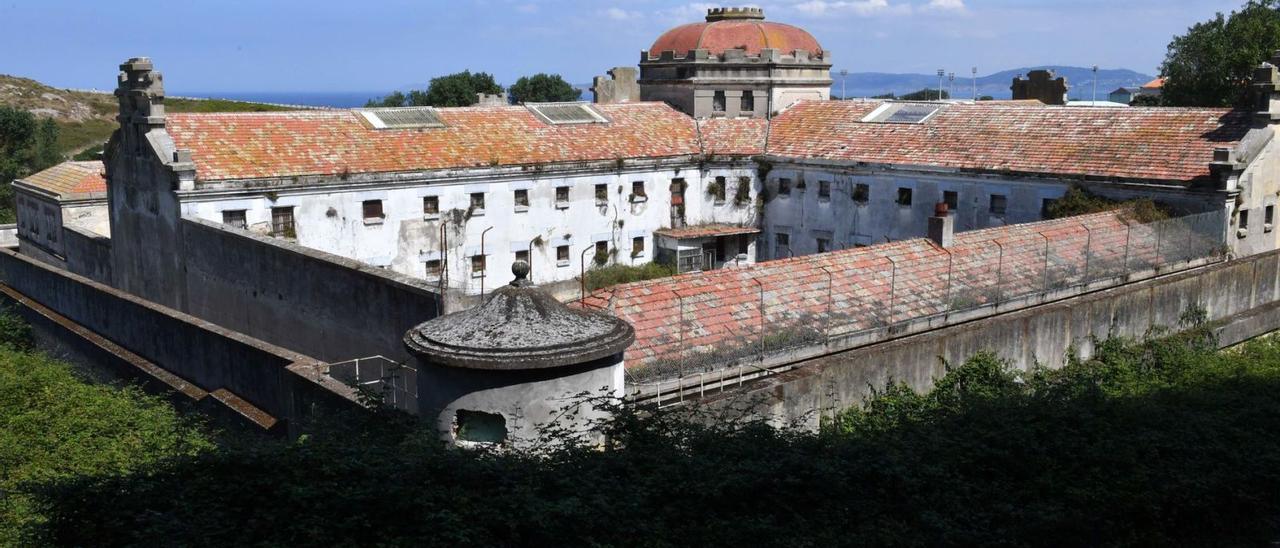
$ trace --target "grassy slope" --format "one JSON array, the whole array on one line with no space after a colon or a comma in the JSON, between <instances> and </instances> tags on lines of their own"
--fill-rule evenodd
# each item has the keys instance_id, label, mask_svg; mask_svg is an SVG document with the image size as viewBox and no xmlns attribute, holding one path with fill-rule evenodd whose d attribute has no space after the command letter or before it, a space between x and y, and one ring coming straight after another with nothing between
<instances>
[{"instance_id":1,"label":"grassy slope","mask_svg":"<svg viewBox=\"0 0 1280 548\"><path fill-rule=\"evenodd\" d=\"M0 103L36 111L38 116L53 116L59 125L59 148L64 154L71 156L86 150L99 150L117 126L114 118L117 111L116 99L112 94L74 91L54 88L33 80L0 74ZM290 110L284 107L254 103L223 100L195 100L170 98L165 101L167 112L256 112Z\"/></svg>"}]
</instances>

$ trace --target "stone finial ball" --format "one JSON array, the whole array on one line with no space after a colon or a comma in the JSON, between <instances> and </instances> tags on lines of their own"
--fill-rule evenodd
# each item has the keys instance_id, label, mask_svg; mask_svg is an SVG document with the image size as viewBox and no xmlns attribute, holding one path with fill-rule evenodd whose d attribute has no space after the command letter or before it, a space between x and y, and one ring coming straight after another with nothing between
<instances>
[{"instance_id":1,"label":"stone finial ball","mask_svg":"<svg viewBox=\"0 0 1280 548\"><path fill-rule=\"evenodd\" d=\"M517 281L526 279L530 270L530 266L526 261L518 260L513 263L512 268L512 272L515 276Z\"/></svg>"}]
</instances>

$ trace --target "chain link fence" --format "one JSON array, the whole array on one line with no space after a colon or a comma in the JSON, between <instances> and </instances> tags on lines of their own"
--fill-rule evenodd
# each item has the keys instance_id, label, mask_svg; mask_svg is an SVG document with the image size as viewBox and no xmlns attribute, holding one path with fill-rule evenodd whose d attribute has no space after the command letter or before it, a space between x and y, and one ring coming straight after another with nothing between
<instances>
[{"instance_id":1,"label":"chain link fence","mask_svg":"<svg viewBox=\"0 0 1280 548\"><path fill-rule=\"evenodd\" d=\"M743 381L748 374L759 375L770 357L800 349L825 348L838 341L871 334L891 335L893 326L928 319L946 320L950 315L1002 306L1034 305L1058 294L1108 287L1224 258L1225 211L1216 211L1142 223L1115 212L958 233L955 246L943 249L924 239L905 240L865 248L767 262L748 269L718 271L646 286L643 294L613 310L637 327L637 341L627 352L629 393L635 394L675 393L679 387Z\"/></svg>"}]
</instances>

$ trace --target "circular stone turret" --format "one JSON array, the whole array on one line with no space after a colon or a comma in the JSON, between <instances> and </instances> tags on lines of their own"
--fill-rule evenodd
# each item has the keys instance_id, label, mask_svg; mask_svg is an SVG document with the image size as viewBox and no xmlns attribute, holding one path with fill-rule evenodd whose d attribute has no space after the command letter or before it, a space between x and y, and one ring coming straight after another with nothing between
<instances>
[{"instance_id":1,"label":"circular stone turret","mask_svg":"<svg viewBox=\"0 0 1280 548\"><path fill-rule=\"evenodd\" d=\"M529 266L520 260L512 268L515 280L494 292L480 306L424 322L407 332L404 339L408 350L418 358L419 413L424 419L436 421L446 442L458 443L475 442L516 443L536 436L536 426L556 419L577 394L622 396L623 368L622 353L634 341L634 331L630 324L607 313L569 308L527 280ZM586 422L603 416L591 408L581 408L573 420Z\"/></svg>"}]
</instances>

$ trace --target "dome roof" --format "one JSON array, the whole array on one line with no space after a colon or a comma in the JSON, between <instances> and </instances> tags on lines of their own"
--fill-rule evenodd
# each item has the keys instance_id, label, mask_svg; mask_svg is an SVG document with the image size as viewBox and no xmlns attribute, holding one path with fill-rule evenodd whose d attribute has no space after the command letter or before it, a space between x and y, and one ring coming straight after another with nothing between
<instances>
[{"instance_id":1,"label":"dome roof","mask_svg":"<svg viewBox=\"0 0 1280 548\"><path fill-rule=\"evenodd\" d=\"M520 261L511 268L516 277L510 284L497 290L481 305L422 323L405 334L405 343L411 352L434 364L471 369L512 370L536 369L576 365L622 352L634 341L634 330L630 324L610 314L569 308L525 279L529 270L527 263Z\"/></svg>"},{"instance_id":2,"label":"dome roof","mask_svg":"<svg viewBox=\"0 0 1280 548\"><path fill-rule=\"evenodd\" d=\"M757 8L715 8L709 10L705 22L682 25L666 32L655 41L649 50L650 57L659 57L663 51L673 51L682 56L693 49L704 49L715 55L719 55L730 49L745 49L748 55L759 55L763 49L770 48L779 50L784 54L790 54L796 50L805 50L814 54L822 51L822 47L813 36L803 29L786 24L764 21L763 11Z\"/></svg>"}]
</instances>

